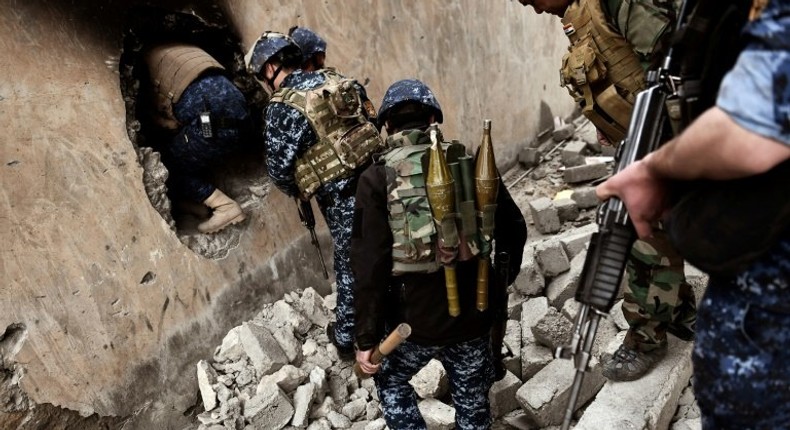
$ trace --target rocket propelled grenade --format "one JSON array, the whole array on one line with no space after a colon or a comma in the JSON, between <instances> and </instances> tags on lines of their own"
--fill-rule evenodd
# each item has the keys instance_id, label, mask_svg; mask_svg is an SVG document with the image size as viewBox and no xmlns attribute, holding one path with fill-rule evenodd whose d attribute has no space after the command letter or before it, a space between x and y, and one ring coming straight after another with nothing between
<instances>
[{"instance_id":1,"label":"rocket propelled grenade","mask_svg":"<svg viewBox=\"0 0 790 430\"><path fill-rule=\"evenodd\" d=\"M451 251L453 255L457 252L459 241L456 224L455 191L455 184L446 160L444 151L438 139L436 130L430 130L430 138L432 143L429 152L428 172L426 179L426 188L433 218L438 231L439 247L447 251ZM448 311L451 316L458 316L460 312L460 306L454 262L443 262L446 282L448 305Z\"/></svg>"},{"instance_id":2,"label":"rocket propelled grenade","mask_svg":"<svg viewBox=\"0 0 790 430\"><path fill-rule=\"evenodd\" d=\"M482 141L478 151L475 170L475 198L481 242L481 250L479 255L477 277L477 295L476 304L478 310L483 311L488 308L488 281L494 226L496 204L500 182L500 176L496 166L493 145L491 137L491 120L485 119Z\"/></svg>"}]
</instances>

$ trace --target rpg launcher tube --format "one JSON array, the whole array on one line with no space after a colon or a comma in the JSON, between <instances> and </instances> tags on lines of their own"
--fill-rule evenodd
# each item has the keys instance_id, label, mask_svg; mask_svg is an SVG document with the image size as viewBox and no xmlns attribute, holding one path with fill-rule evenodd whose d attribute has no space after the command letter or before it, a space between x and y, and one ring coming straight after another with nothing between
<instances>
[{"instance_id":1,"label":"rpg launcher tube","mask_svg":"<svg viewBox=\"0 0 790 430\"><path fill-rule=\"evenodd\" d=\"M457 248L458 244L457 232L455 224L455 185L442 148L437 138L436 130L430 130L430 136L432 144L429 150L429 156L428 171L426 179L426 188L429 202L439 236L439 246L450 248ZM460 305L454 263L444 264L448 304L448 311L451 316L458 316L460 312Z\"/></svg>"},{"instance_id":2,"label":"rpg launcher tube","mask_svg":"<svg viewBox=\"0 0 790 430\"><path fill-rule=\"evenodd\" d=\"M477 212L480 219L479 223L481 236L481 253L478 261L476 306L478 310L483 311L488 308L488 282L490 262L491 243L493 236L496 204L500 182L500 177L496 166L493 146L491 136L491 120L485 119L482 141L478 151L475 169L475 199Z\"/></svg>"},{"instance_id":3,"label":"rpg launcher tube","mask_svg":"<svg viewBox=\"0 0 790 430\"><path fill-rule=\"evenodd\" d=\"M410 336L412 330L409 324L405 323L402 323L397 326L395 330L388 335L374 350L369 361L374 365L382 362L384 357L388 355L393 351L404 341ZM371 375L364 372L357 361L354 366L354 371L359 379L368 379Z\"/></svg>"}]
</instances>

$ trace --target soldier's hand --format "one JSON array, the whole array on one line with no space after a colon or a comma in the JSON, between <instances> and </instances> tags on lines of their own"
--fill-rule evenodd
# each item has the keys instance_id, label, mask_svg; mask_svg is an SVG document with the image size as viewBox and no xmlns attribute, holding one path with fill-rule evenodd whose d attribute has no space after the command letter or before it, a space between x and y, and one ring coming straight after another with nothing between
<instances>
[{"instance_id":1,"label":"soldier's hand","mask_svg":"<svg viewBox=\"0 0 790 430\"><path fill-rule=\"evenodd\" d=\"M630 218L639 237L643 238L652 236L652 226L656 221L660 220L668 208L668 187L664 179L657 176L648 166L644 159L629 165L623 170L596 187L596 194L600 200L606 200L611 197L615 196L622 200L626 207Z\"/></svg>"},{"instance_id":2,"label":"soldier's hand","mask_svg":"<svg viewBox=\"0 0 790 430\"><path fill-rule=\"evenodd\" d=\"M596 129L598 143L603 146L613 146L612 142L607 138L605 134L603 134L600 130Z\"/></svg>"},{"instance_id":3,"label":"soldier's hand","mask_svg":"<svg viewBox=\"0 0 790 430\"><path fill-rule=\"evenodd\" d=\"M380 369L380 364L371 364L370 360L373 350L369 349L364 351L356 350L356 359L362 371L370 375L374 374Z\"/></svg>"}]
</instances>

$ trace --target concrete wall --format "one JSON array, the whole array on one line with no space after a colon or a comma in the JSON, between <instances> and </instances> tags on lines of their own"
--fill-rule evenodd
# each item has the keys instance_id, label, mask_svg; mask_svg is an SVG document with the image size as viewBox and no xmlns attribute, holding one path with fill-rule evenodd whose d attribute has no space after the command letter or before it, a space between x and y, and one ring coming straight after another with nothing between
<instances>
[{"instance_id":1,"label":"concrete wall","mask_svg":"<svg viewBox=\"0 0 790 430\"><path fill-rule=\"evenodd\" d=\"M59 406L87 414L126 416L145 407L154 416L178 415L196 402L195 362L210 355L228 329L253 316L261 304L279 298L284 291L311 286L327 292L329 287L317 273L297 269L319 267L289 202L277 191L270 192L250 208L251 215L227 256L219 260L200 257L183 244L151 204L142 185L144 172L127 134L118 70L124 12L133 1L88 1L0 0L0 183L0 232L3 284L0 290L0 322L2 367L23 376L19 385L33 403ZM370 97L378 105L389 82L415 76L432 86L445 110L445 136L478 144L483 118L493 118L493 135L500 165L512 164L519 147L537 134L541 105L559 116L572 112L571 100L557 82L558 63L566 42L554 17L538 16L513 1L357 0L330 2L319 0L227 0L218 2L247 48L264 29L285 31L294 24L307 25L326 37L329 44L328 63L367 83Z\"/></svg>"}]
</instances>

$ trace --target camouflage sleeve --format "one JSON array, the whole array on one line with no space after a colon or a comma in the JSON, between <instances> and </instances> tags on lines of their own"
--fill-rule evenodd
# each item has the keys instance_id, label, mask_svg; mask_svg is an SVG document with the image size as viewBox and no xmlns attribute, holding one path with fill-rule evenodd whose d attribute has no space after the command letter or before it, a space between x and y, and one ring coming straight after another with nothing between
<instances>
[{"instance_id":1,"label":"camouflage sleeve","mask_svg":"<svg viewBox=\"0 0 790 430\"><path fill-rule=\"evenodd\" d=\"M350 250L351 265L356 281L354 294L356 342L360 349L367 350L378 344L384 334L385 310L384 303L390 283L392 267L392 244L393 240L388 220L386 178L383 165L375 164L367 168L360 177L357 188L354 218Z\"/></svg>"},{"instance_id":2,"label":"camouflage sleeve","mask_svg":"<svg viewBox=\"0 0 790 430\"><path fill-rule=\"evenodd\" d=\"M281 103L273 103L266 109L265 120L266 126L264 132L264 139L266 151L268 173L273 182L281 191L290 196L296 196L299 192L294 179L296 159L317 140L315 134L304 116L295 109Z\"/></svg>"},{"instance_id":3,"label":"camouflage sleeve","mask_svg":"<svg viewBox=\"0 0 790 430\"><path fill-rule=\"evenodd\" d=\"M655 61L655 57L663 54L663 38L670 33L680 6L680 0L623 0L620 7L615 13L615 22L621 33L632 46L634 50L639 56L645 66L648 66Z\"/></svg>"}]
</instances>

